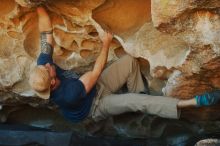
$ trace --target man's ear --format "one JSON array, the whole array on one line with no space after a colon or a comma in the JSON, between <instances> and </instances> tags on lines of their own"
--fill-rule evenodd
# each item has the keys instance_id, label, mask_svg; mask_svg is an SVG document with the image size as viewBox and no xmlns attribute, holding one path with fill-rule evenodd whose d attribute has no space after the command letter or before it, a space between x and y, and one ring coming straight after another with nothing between
<instances>
[{"instance_id":1,"label":"man's ear","mask_svg":"<svg viewBox=\"0 0 220 146\"><path fill-rule=\"evenodd\" d=\"M51 79L51 85L55 85L56 82L55 79Z\"/></svg>"},{"instance_id":2,"label":"man's ear","mask_svg":"<svg viewBox=\"0 0 220 146\"><path fill-rule=\"evenodd\" d=\"M45 64L46 67L50 67L50 64L48 63Z\"/></svg>"}]
</instances>

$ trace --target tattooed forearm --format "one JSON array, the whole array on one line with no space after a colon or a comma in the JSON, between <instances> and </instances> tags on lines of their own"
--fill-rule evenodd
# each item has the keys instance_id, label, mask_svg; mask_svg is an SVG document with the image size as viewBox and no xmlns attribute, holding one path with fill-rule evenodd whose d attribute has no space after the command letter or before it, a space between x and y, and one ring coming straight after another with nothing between
<instances>
[{"instance_id":1,"label":"tattooed forearm","mask_svg":"<svg viewBox=\"0 0 220 146\"><path fill-rule=\"evenodd\" d=\"M43 53L52 55L53 51L53 49L52 45L47 42L47 34L51 34L52 36L52 31L47 31L49 32L41 32L40 36L41 44L41 52Z\"/></svg>"}]
</instances>

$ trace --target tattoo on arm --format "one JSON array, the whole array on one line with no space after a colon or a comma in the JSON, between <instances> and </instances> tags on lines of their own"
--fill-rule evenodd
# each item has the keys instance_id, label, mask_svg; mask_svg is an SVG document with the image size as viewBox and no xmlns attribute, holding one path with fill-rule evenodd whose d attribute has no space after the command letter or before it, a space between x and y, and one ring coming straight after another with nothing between
<instances>
[{"instance_id":1,"label":"tattoo on arm","mask_svg":"<svg viewBox=\"0 0 220 146\"><path fill-rule=\"evenodd\" d=\"M47 34L51 34L52 36L52 31L44 31L46 32L41 32L40 36L41 44L41 52L43 53L52 55L53 53L53 49L52 45L47 42Z\"/></svg>"}]
</instances>

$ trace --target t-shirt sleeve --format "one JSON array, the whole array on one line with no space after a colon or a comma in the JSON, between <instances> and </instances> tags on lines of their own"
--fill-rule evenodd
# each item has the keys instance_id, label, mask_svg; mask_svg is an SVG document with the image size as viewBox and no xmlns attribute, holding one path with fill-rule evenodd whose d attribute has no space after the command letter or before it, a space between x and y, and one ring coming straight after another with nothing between
<instances>
[{"instance_id":1,"label":"t-shirt sleeve","mask_svg":"<svg viewBox=\"0 0 220 146\"><path fill-rule=\"evenodd\" d=\"M52 54L51 56L51 54L41 53L40 54L37 60L37 65L44 65L48 63L53 64Z\"/></svg>"},{"instance_id":2,"label":"t-shirt sleeve","mask_svg":"<svg viewBox=\"0 0 220 146\"><path fill-rule=\"evenodd\" d=\"M79 100L86 96L86 92L85 88L83 84L80 80L77 79L77 80L71 82L71 83L64 87L64 96L62 97L66 98L63 100L67 101L65 102L71 105L75 105Z\"/></svg>"}]
</instances>

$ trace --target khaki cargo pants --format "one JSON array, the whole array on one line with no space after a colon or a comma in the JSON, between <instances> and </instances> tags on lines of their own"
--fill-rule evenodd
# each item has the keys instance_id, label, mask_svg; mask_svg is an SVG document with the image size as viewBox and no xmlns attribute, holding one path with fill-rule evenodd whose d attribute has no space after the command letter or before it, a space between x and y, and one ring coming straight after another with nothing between
<instances>
[{"instance_id":1,"label":"khaki cargo pants","mask_svg":"<svg viewBox=\"0 0 220 146\"><path fill-rule=\"evenodd\" d=\"M141 76L140 69L139 65L136 59L128 55L126 55L115 62L105 69L101 75L99 79L97 84L98 88L98 92L94 100L89 117L92 117L93 120L98 121L106 118L113 115L118 115L127 112L135 112L139 111L145 113L156 115L167 118L173 118L177 119L179 116L177 108L177 104L179 100L170 97L158 96L153 96L145 94L139 94L139 92L144 91L144 84ZM125 94L113 94L117 91L122 87L126 82L129 93Z\"/></svg>"}]
</instances>

